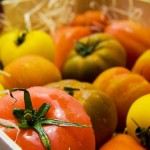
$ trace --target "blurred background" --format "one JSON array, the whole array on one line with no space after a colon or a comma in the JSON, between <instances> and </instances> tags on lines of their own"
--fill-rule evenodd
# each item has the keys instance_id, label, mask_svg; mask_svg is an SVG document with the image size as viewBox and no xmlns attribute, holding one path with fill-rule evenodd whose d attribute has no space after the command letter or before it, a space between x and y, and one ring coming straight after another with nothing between
<instances>
[{"instance_id":1,"label":"blurred background","mask_svg":"<svg viewBox=\"0 0 150 150\"><path fill-rule=\"evenodd\" d=\"M125 19L123 18L135 20L139 22L149 26L150 24L149 12L150 6L150 0L123 0L125 1L117 0L63 0L10 0L1 0L1 5L3 8L3 15L1 12L0 19L0 23L5 26L5 30L8 30L12 28L21 28L25 26L29 29L37 29L39 28L46 31L51 32L56 28L62 26L60 25L69 24L72 20L76 13L81 13L88 9L93 9L102 10L108 14L112 19Z\"/></svg>"}]
</instances>

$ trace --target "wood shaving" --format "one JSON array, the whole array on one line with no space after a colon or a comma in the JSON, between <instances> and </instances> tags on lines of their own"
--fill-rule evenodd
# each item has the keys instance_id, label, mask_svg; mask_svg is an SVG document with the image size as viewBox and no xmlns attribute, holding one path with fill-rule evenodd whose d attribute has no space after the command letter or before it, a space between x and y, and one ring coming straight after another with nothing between
<instances>
[{"instance_id":1,"label":"wood shaving","mask_svg":"<svg viewBox=\"0 0 150 150\"><path fill-rule=\"evenodd\" d=\"M75 14L74 8L75 4L75 0L31 0L6 0L2 2L4 13L0 20L0 22L4 25L5 29L6 30L10 30L16 28L25 28L29 30L41 29L47 32L53 32L56 28L69 23L71 22Z\"/></svg>"}]
</instances>

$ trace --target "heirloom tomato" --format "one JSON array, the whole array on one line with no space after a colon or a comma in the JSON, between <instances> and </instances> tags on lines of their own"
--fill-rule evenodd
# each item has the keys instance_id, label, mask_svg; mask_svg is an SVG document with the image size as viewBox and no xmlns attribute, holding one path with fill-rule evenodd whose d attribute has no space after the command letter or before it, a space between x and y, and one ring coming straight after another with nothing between
<instances>
[{"instance_id":1,"label":"heirloom tomato","mask_svg":"<svg viewBox=\"0 0 150 150\"><path fill-rule=\"evenodd\" d=\"M73 47L76 40L80 39L80 38L91 34L91 30L90 32L89 28L81 26L74 26L76 27L70 26L66 26L56 29L52 35L55 43L55 47L54 62L59 69L61 70L65 60L66 60L66 58L68 54L71 50Z\"/></svg>"},{"instance_id":2,"label":"heirloom tomato","mask_svg":"<svg viewBox=\"0 0 150 150\"><path fill-rule=\"evenodd\" d=\"M7 33L3 33L0 37L0 60L2 64L4 66L8 64L12 61L20 57L33 54L40 55L52 61L53 61L54 55L54 42L51 36L45 32L40 30L27 31L25 30L16 30L12 31L8 31Z\"/></svg>"},{"instance_id":3,"label":"heirloom tomato","mask_svg":"<svg viewBox=\"0 0 150 150\"><path fill-rule=\"evenodd\" d=\"M0 81L3 85L5 89L10 89L15 87L22 88L28 88L32 86L41 86L47 83L61 80L61 73L54 63L44 57L43 57L39 55L27 55L29 56L25 56L18 58L15 60L9 63L8 65L4 66L3 71L7 72L10 76L6 76L5 74L0 74Z\"/></svg>"},{"instance_id":4,"label":"heirloom tomato","mask_svg":"<svg viewBox=\"0 0 150 150\"><path fill-rule=\"evenodd\" d=\"M91 82L96 78L98 74L107 69L114 66L125 66L126 64L126 54L122 45L115 39L110 35L109 34L101 33L96 33L89 36L82 38L75 43L75 45L68 56L63 66L62 71L62 76L64 79L68 78L72 79L76 79L82 81L86 81Z\"/></svg>"},{"instance_id":5,"label":"heirloom tomato","mask_svg":"<svg viewBox=\"0 0 150 150\"><path fill-rule=\"evenodd\" d=\"M143 145L141 145L131 136L127 134L121 133L118 134L114 136L109 140L101 147L100 146L99 150L147 150L143 147L141 146Z\"/></svg>"},{"instance_id":6,"label":"heirloom tomato","mask_svg":"<svg viewBox=\"0 0 150 150\"><path fill-rule=\"evenodd\" d=\"M144 76L144 78L150 82L150 70L147 68L150 68L150 49L149 49L146 51L142 54L140 54L142 55L138 57L133 66L131 70L132 70L132 72L139 74L143 76Z\"/></svg>"},{"instance_id":7,"label":"heirloom tomato","mask_svg":"<svg viewBox=\"0 0 150 150\"><path fill-rule=\"evenodd\" d=\"M63 80L56 82L51 83L46 85L46 87L50 88L55 87L53 88L58 88L67 92L75 98L82 104L85 109L87 113L90 117L94 131L96 140L96 146L97 148L107 141L113 134L116 129L117 125L117 110L115 105L112 99L106 94L98 89L95 88L91 83L85 82L81 82L77 80L73 80L67 79L65 80Z\"/></svg>"},{"instance_id":8,"label":"heirloom tomato","mask_svg":"<svg viewBox=\"0 0 150 150\"><path fill-rule=\"evenodd\" d=\"M13 89L10 94L7 95L0 99L0 118L4 120L1 124L3 126L0 128L24 150L38 150L36 149L45 150L70 150L68 149L75 150L95 150L95 139L91 122L89 117L84 109L80 103L74 98L65 92L61 90L57 89L49 89L44 87L36 86L38 87L33 87L26 89ZM21 129L18 133L17 127ZM16 124L17 128L13 128ZM11 125L14 124L14 126Z\"/></svg>"},{"instance_id":9,"label":"heirloom tomato","mask_svg":"<svg viewBox=\"0 0 150 150\"><path fill-rule=\"evenodd\" d=\"M127 68L130 69L131 69L135 62L138 57L145 51L150 48L150 37L149 39L150 32L150 28L140 24L140 23L134 21L128 20L116 20L118 21L113 21L105 28L105 32L114 36L124 47L127 54Z\"/></svg>"},{"instance_id":10,"label":"heirloom tomato","mask_svg":"<svg viewBox=\"0 0 150 150\"><path fill-rule=\"evenodd\" d=\"M126 122L127 133L130 135L140 143L148 150L150 149L150 119L149 121L150 115L150 107L149 109L150 103L150 93L142 96L137 99L136 100L131 106L128 112Z\"/></svg>"},{"instance_id":11,"label":"heirloom tomato","mask_svg":"<svg viewBox=\"0 0 150 150\"><path fill-rule=\"evenodd\" d=\"M93 85L109 95L114 101L117 107L118 116L118 120L117 131L123 131L125 127L126 121L126 117L129 109L132 103L138 98L148 93L150 93L150 83L142 76L138 74L132 73L131 71L124 67L114 67L108 69L103 72L94 80Z\"/></svg>"}]
</instances>

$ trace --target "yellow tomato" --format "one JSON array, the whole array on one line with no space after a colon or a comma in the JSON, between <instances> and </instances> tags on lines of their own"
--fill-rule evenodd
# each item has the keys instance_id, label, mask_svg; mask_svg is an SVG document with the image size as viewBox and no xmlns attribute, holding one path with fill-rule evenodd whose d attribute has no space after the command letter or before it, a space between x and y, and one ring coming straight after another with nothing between
<instances>
[{"instance_id":1,"label":"yellow tomato","mask_svg":"<svg viewBox=\"0 0 150 150\"><path fill-rule=\"evenodd\" d=\"M131 106L128 112L126 122L127 133L133 137L138 141L144 145L149 149L150 149L150 141L149 143L150 135L150 128L149 130L150 124L150 94L147 94L137 99Z\"/></svg>"},{"instance_id":2,"label":"yellow tomato","mask_svg":"<svg viewBox=\"0 0 150 150\"><path fill-rule=\"evenodd\" d=\"M20 57L33 54L40 55L52 61L53 61L54 53L54 43L52 37L48 34L44 32L39 30L27 31L23 31L13 30L15 31L10 31L7 33L2 34L0 37L0 59L3 65L5 66L17 58L21 58Z\"/></svg>"}]
</instances>

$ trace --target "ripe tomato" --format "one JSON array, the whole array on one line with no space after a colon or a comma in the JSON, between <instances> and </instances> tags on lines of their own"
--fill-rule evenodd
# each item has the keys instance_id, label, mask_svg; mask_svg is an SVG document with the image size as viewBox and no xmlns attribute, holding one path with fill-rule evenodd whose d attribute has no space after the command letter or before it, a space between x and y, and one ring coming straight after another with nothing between
<instances>
[{"instance_id":1,"label":"ripe tomato","mask_svg":"<svg viewBox=\"0 0 150 150\"><path fill-rule=\"evenodd\" d=\"M141 56L140 55L134 64L131 70L132 70L132 72L139 74L143 76L144 76L145 79L150 82L150 70L147 68L150 68L150 49L146 50Z\"/></svg>"},{"instance_id":2,"label":"ripe tomato","mask_svg":"<svg viewBox=\"0 0 150 150\"><path fill-rule=\"evenodd\" d=\"M143 145L149 150L150 148L150 129L149 131L150 123L150 108L149 110L150 102L150 94L145 94L147 95L142 96L135 101L131 106L128 112L126 122L127 133L133 137L139 142Z\"/></svg>"},{"instance_id":3,"label":"ripe tomato","mask_svg":"<svg viewBox=\"0 0 150 150\"><path fill-rule=\"evenodd\" d=\"M121 133L119 134L118 134L113 137L109 140L101 147L100 146L99 150L110 150L111 147L111 150L147 150L143 147L141 146L143 145L141 145L131 136L127 134Z\"/></svg>"},{"instance_id":4,"label":"ripe tomato","mask_svg":"<svg viewBox=\"0 0 150 150\"><path fill-rule=\"evenodd\" d=\"M3 66L5 66L11 62L23 56L34 54L36 55L40 55L52 61L53 61L54 57L54 46L55 48L54 42L51 36L45 32L44 32L40 30L27 31L21 30L13 30L3 33L0 37L0 45L1 49L0 54L0 59Z\"/></svg>"},{"instance_id":5,"label":"ripe tomato","mask_svg":"<svg viewBox=\"0 0 150 150\"><path fill-rule=\"evenodd\" d=\"M47 83L61 80L61 73L54 63L42 56L38 55L29 55L27 56L23 56L11 62L5 66L4 65L3 71L4 71L11 75L9 76L4 75L6 74L0 74L0 83L2 83L5 89L10 89L14 87L23 88L28 88L32 86L39 86L43 85Z\"/></svg>"},{"instance_id":6,"label":"ripe tomato","mask_svg":"<svg viewBox=\"0 0 150 150\"><path fill-rule=\"evenodd\" d=\"M93 85L109 95L114 101L117 107L118 117L118 122L117 131L123 131L125 127L125 124L127 113L132 103L138 98L148 93L150 93L150 85L148 81L142 76L131 72L131 71L124 67L112 67L114 68L110 68L103 72L97 77L93 83Z\"/></svg>"},{"instance_id":7,"label":"ripe tomato","mask_svg":"<svg viewBox=\"0 0 150 150\"><path fill-rule=\"evenodd\" d=\"M103 33L96 33L83 38L82 38L76 42L73 48L70 52L65 62L64 63L62 70L62 78L65 79L69 78L72 79L76 79L82 81L91 82L103 71L109 68L116 66L125 66L126 64L126 54L124 49L122 45L114 38L111 35Z\"/></svg>"},{"instance_id":8,"label":"ripe tomato","mask_svg":"<svg viewBox=\"0 0 150 150\"><path fill-rule=\"evenodd\" d=\"M149 37L150 33L150 28L147 27L140 24L140 23L129 20L120 20L116 21L112 21L105 29L105 32L114 36L124 47L126 51L127 55L127 68L130 69L131 69L135 62L138 57L144 52L148 49L150 48L150 41Z\"/></svg>"},{"instance_id":9,"label":"ripe tomato","mask_svg":"<svg viewBox=\"0 0 150 150\"><path fill-rule=\"evenodd\" d=\"M90 117L92 124L93 129L94 129L96 144L96 148L97 148L103 144L109 139L111 138L116 129L118 120L117 115L117 110L115 104L111 98L107 94L96 88L90 83L86 82L81 82L77 80L69 79L65 79L67 80L61 80L57 82L53 82L46 85L45 86L49 88L53 88L51 87L58 88L64 90L70 94L75 98L82 104L85 109L87 113Z\"/></svg>"},{"instance_id":10,"label":"ripe tomato","mask_svg":"<svg viewBox=\"0 0 150 150\"><path fill-rule=\"evenodd\" d=\"M41 126L46 133L47 136L50 143L50 146L52 150L69 150L67 149L76 150L95 150L95 139L93 133L93 129L89 126L91 126L90 118L88 116L80 103L75 99L64 91L56 89L49 89L42 87L32 87L27 90L30 94L32 106L34 106L29 109L36 112L35 114L41 113L42 115L43 111L38 111L43 103L50 104L50 108L44 116L45 118L38 120L38 123L46 118L57 119L59 120L66 121L73 123L88 125L88 127L59 126L52 124L47 124L45 125L41 124ZM37 119L34 123L34 115L29 120L28 113L24 112L22 115L24 118L19 117L19 121L20 120L26 119L25 124L33 126L30 128L23 128L25 129L20 128L20 132L18 135L16 142L23 150L35 150L39 149L41 150L45 150L45 148L39 137L37 133L34 129L37 124ZM22 91L15 91L11 93L16 100L16 101L9 95L4 96L0 101L0 118L8 120L18 125L18 122L14 114L18 116L21 114L15 112L14 107L22 111L26 108L31 106L24 104L24 95ZM17 132L16 129L6 128L4 127L2 128L9 137L15 140ZM50 148L46 149L50 150Z\"/></svg>"},{"instance_id":11,"label":"ripe tomato","mask_svg":"<svg viewBox=\"0 0 150 150\"><path fill-rule=\"evenodd\" d=\"M68 55L68 54L71 50L74 45L75 42L82 37L84 37L90 35L91 33L90 29L88 27L78 26L65 26L57 29L56 30L53 34L53 36L52 34L55 43L55 47L54 62L59 69L61 70L65 60L66 60L66 59Z\"/></svg>"}]
</instances>

